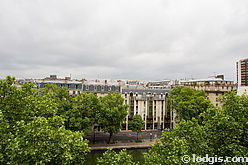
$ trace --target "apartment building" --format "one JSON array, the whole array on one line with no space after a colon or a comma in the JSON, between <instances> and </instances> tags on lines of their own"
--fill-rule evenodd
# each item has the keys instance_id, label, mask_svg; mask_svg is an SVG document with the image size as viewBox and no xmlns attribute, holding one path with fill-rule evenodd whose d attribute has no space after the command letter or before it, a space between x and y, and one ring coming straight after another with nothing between
<instances>
[{"instance_id":1,"label":"apartment building","mask_svg":"<svg viewBox=\"0 0 248 165\"><path fill-rule=\"evenodd\" d=\"M242 60L241 60L236 63L237 77L237 83L238 87L237 92L238 95L241 95L246 93L247 95L248 91L248 59L244 59Z\"/></svg>"},{"instance_id":2,"label":"apartment building","mask_svg":"<svg viewBox=\"0 0 248 165\"><path fill-rule=\"evenodd\" d=\"M224 80L224 75L216 75L218 76L213 76L206 79L199 79L185 80L180 82L180 85L183 86L188 86L193 88L197 90L204 90L213 104L214 105L217 107L220 107L221 105L222 104L218 101L218 97L222 97L223 96L225 92L229 91L236 90L236 86L233 81Z\"/></svg>"},{"instance_id":3,"label":"apartment building","mask_svg":"<svg viewBox=\"0 0 248 165\"><path fill-rule=\"evenodd\" d=\"M173 85L173 81L171 80L162 80L160 81L153 81L146 83L146 87L149 89L165 89L170 90L172 85Z\"/></svg>"},{"instance_id":4,"label":"apartment building","mask_svg":"<svg viewBox=\"0 0 248 165\"><path fill-rule=\"evenodd\" d=\"M85 80L79 81L72 80L68 77L64 79L59 78L58 79L56 75L52 75L44 79L36 80L36 85L37 83L40 88L44 88L46 84L51 83L55 84L59 87L68 87L69 94L74 95L80 94L83 92L91 93L95 93L98 97L102 97L110 93L120 93L124 99L124 104L129 104L128 114L125 123L123 123L123 130L130 130L129 123L134 115L137 114L141 115L145 123L143 130L153 130L157 129L161 130L166 128L170 128L174 120L171 118L171 114L167 110L166 98L171 89L149 89L150 85L146 86L145 83L134 80L121 81L121 80L116 81L106 80L95 80L89 81ZM167 83L163 83L162 87L164 84L168 85ZM154 85L158 85L157 83Z\"/></svg>"},{"instance_id":5,"label":"apartment building","mask_svg":"<svg viewBox=\"0 0 248 165\"><path fill-rule=\"evenodd\" d=\"M95 93L98 97L102 97L108 94L109 93L121 93L121 85L117 82L110 81L106 80L97 80L93 81L84 81L82 84L82 92Z\"/></svg>"},{"instance_id":6,"label":"apartment building","mask_svg":"<svg viewBox=\"0 0 248 165\"><path fill-rule=\"evenodd\" d=\"M128 104L129 105L128 114L126 118L126 122L123 125L123 129L128 130L130 130L128 123L132 118L135 114L139 114L143 119L145 123L143 130L153 130L157 129L161 130L166 128L170 128L170 117L167 111L166 97L170 91L169 90L165 90L143 89L130 89L126 88L128 89L122 89L122 95L124 98L124 104Z\"/></svg>"},{"instance_id":7,"label":"apartment building","mask_svg":"<svg viewBox=\"0 0 248 165\"><path fill-rule=\"evenodd\" d=\"M82 82L75 80L71 80L71 77L59 78L57 78L57 75L50 75L50 77L48 77L41 79L32 79L32 83L33 81L35 85L40 88L44 88L46 84L55 84L59 87L67 87L68 89L69 94L72 95L80 94L81 92L82 86Z\"/></svg>"},{"instance_id":8,"label":"apartment building","mask_svg":"<svg viewBox=\"0 0 248 165\"><path fill-rule=\"evenodd\" d=\"M40 88L44 88L46 84L55 84L59 87L67 87L68 89L69 94L72 95L79 94L83 91L81 90L82 88L82 83L77 81L71 81L55 80L44 80L46 81L37 80L36 82L39 87Z\"/></svg>"}]
</instances>

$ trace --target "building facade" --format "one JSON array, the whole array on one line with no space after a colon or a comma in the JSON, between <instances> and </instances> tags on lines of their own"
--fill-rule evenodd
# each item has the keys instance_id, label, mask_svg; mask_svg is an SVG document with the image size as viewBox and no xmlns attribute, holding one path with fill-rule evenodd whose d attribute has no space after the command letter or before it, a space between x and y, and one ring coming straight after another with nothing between
<instances>
[{"instance_id":1,"label":"building facade","mask_svg":"<svg viewBox=\"0 0 248 165\"><path fill-rule=\"evenodd\" d=\"M132 120L132 118L135 114L139 114L145 122L145 124L143 130L154 130L156 129L161 130L166 128L170 128L170 118L168 114L167 109L166 99L169 92L169 90L160 90L140 89L122 89L122 95L124 98L124 104L128 104L129 105L128 114L126 118L126 121L127 122L123 123L123 129L127 130L131 130L128 123Z\"/></svg>"},{"instance_id":2,"label":"building facade","mask_svg":"<svg viewBox=\"0 0 248 165\"><path fill-rule=\"evenodd\" d=\"M241 60L236 63L237 77L237 83L238 87L237 92L238 95L241 95L248 92L248 59L244 59L242 60Z\"/></svg>"},{"instance_id":3,"label":"building facade","mask_svg":"<svg viewBox=\"0 0 248 165\"><path fill-rule=\"evenodd\" d=\"M73 95L80 94L82 92L82 88L83 86L81 82L68 80L39 80L34 82L40 87L38 88L44 88L46 84L55 84L59 87L67 87L68 89L69 94L71 95L75 94Z\"/></svg>"},{"instance_id":4,"label":"building facade","mask_svg":"<svg viewBox=\"0 0 248 165\"><path fill-rule=\"evenodd\" d=\"M146 85L147 88L150 89L163 89L170 90L172 85L173 85L173 81L171 80L164 80L160 81L156 81L148 82Z\"/></svg>"},{"instance_id":5,"label":"building facade","mask_svg":"<svg viewBox=\"0 0 248 165\"><path fill-rule=\"evenodd\" d=\"M129 123L132 119L135 114L139 114L145 122L143 130L154 130L158 129L161 130L167 128L171 128L171 121L173 122L170 116L171 116L169 112L167 112L167 107L166 100L168 93L171 91L167 89L150 89L142 83L136 80L130 80L125 82L121 81L113 82L105 80L101 81L99 80L89 81L83 80L85 81L73 81L68 78L62 79L58 79L56 75L51 75L50 77L36 81L36 83L40 88L44 88L46 84L51 83L55 84L59 87L67 87L70 95L77 95L83 92L91 93L95 93L98 97L102 97L110 93L119 93L123 96L124 100L124 104L128 104L129 106L128 110L128 114L124 123L122 130L130 130Z\"/></svg>"},{"instance_id":6,"label":"building facade","mask_svg":"<svg viewBox=\"0 0 248 165\"><path fill-rule=\"evenodd\" d=\"M108 94L109 93L121 93L121 87L118 83L108 82L106 80L103 82L98 81L94 81L86 82L82 83L82 92L93 93L95 93L98 97L102 97Z\"/></svg>"},{"instance_id":7,"label":"building facade","mask_svg":"<svg viewBox=\"0 0 248 165\"><path fill-rule=\"evenodd\" d=\"M212 103L214 105L217 107L220 107L221 105L222 104L218 101L218 97L223 97L224 93L229 91L236 90L236 86L233 81L224 80L224 76L223 75L220 75L216 76L210 77L206 79L197 79L181 81L180 84L183 86L188 86L193 88L197 90L204 90Z\"/></svg>"}]
</instances>

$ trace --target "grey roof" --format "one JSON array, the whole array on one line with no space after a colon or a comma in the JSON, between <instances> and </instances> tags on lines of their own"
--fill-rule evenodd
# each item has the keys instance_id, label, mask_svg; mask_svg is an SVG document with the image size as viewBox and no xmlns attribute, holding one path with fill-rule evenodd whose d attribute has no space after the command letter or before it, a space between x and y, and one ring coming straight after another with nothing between
<instances>
[{"instance_id":1,"label":"grey roof","mask_svg":"<svg viewBox=\"0 0 248 165\"><path fill-rule=\"evenodd\" d=\"M38 83L60 83L73 84L81 84L83 83L78 81L74 81L60 80L47 80L43 81L35 81Z\"/></svg>"},{"instance_id":2,"label":"grey roof","mask_svg":"<svg viewBox=\"0 0 248 165\"><path fill-rule=\"evenodd\" d=\"M100 92L102 93L115 92L119 93L121 89L120 85L112 85L104 84L106 85L94 84L89 84L87 85L83 84L82 89L82 91L89 92Z\"/></svg>"},{"instance_id":3,"label":"grey roof","mask_svg":"<svg viewBox=\"0 0 248 165\"><path fill-rule=\"evenodd\" d=\"M239 62L243 61L248 60L248 58L243 59L239 60Z\"/></svg>"},{"instance_id":4,"label":"grey roof","mask_svg":"<svg viewBox=\"0 0 248 165\"><path fill-rule=\"evenodd\" d=\"M232 81L230 80L224 80L220 78L209 78L207 79L199 79L189 80L185 80L181 81L182 83L191 82L206 82L207 81L214 82L219 81L217 82L224 81Z\"/></svg>"},{"instance_id":5,"label":"grey roof","mask_svg":"<svg viewBox=\"0 0 248 165\"><path fill-rule=\"evenodd\" d=\"M163 93L162 94L170 93L171 90L167 90L157 89L122 89L122 93L136 93L141 94L146 93L150 93L155 94L153 93L159 94Z\"/></svg>"}]
</instances>

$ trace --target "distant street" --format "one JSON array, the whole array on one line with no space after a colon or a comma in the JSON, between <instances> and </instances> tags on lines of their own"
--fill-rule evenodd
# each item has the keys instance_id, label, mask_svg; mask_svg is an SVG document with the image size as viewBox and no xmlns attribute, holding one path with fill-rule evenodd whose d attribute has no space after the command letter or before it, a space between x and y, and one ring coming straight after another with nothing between
<instances>
[{"instance_id":1,"label":"distant street","mask_svg":"<svg viewBox=\"0 0 248 165\"><path fill-rule=\"evenodd\" d=\"M135 132L127 131L123 131L116 134L114 134L113 137L114 142L119 142L123 143L132 142L136 140L137 136L136 137L137 133ZM157 138L161 138L162 132L160 131L143 131L139 133L139 139L142 140L149 140L151 137L152 141L157 135ZM109 133L99 132L96 131L95 134L95 143L98 144L107 143L107 142L109 138ZM85 138L91 142L89 143L93 143L94 132L89 132Z\"/></svg>"}]
</instances>

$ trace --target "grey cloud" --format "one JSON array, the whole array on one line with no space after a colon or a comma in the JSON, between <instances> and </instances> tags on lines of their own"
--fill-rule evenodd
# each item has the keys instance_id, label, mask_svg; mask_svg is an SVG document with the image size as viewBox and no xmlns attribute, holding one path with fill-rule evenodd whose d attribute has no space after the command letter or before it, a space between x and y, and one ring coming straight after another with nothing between
<instances>
[{"instance_id":1,"label":"grey cloud","mask_svg":"<svg viewBox=\"0 0 248 165\"><path fill-rule=\"evenodd\" d=\"M181 0L156 0L152 1L146 0L131 1L115 0L89 0L83 1L55 0L51 1L45 0L24 1L14 0L2 0L0 4L0 77L11 74L23 77L43 77L54 73L60 76L65 76L71 73L77 78L100 78L156 80L166 78L177 78L192 77L203 78L216 73L224 73L228 79L235 80L235 62L247 56L248 50L248 2L244 0L222 0L218 1L212 0L191 0L187 1Z\"/></svg>"}]
</instances>

